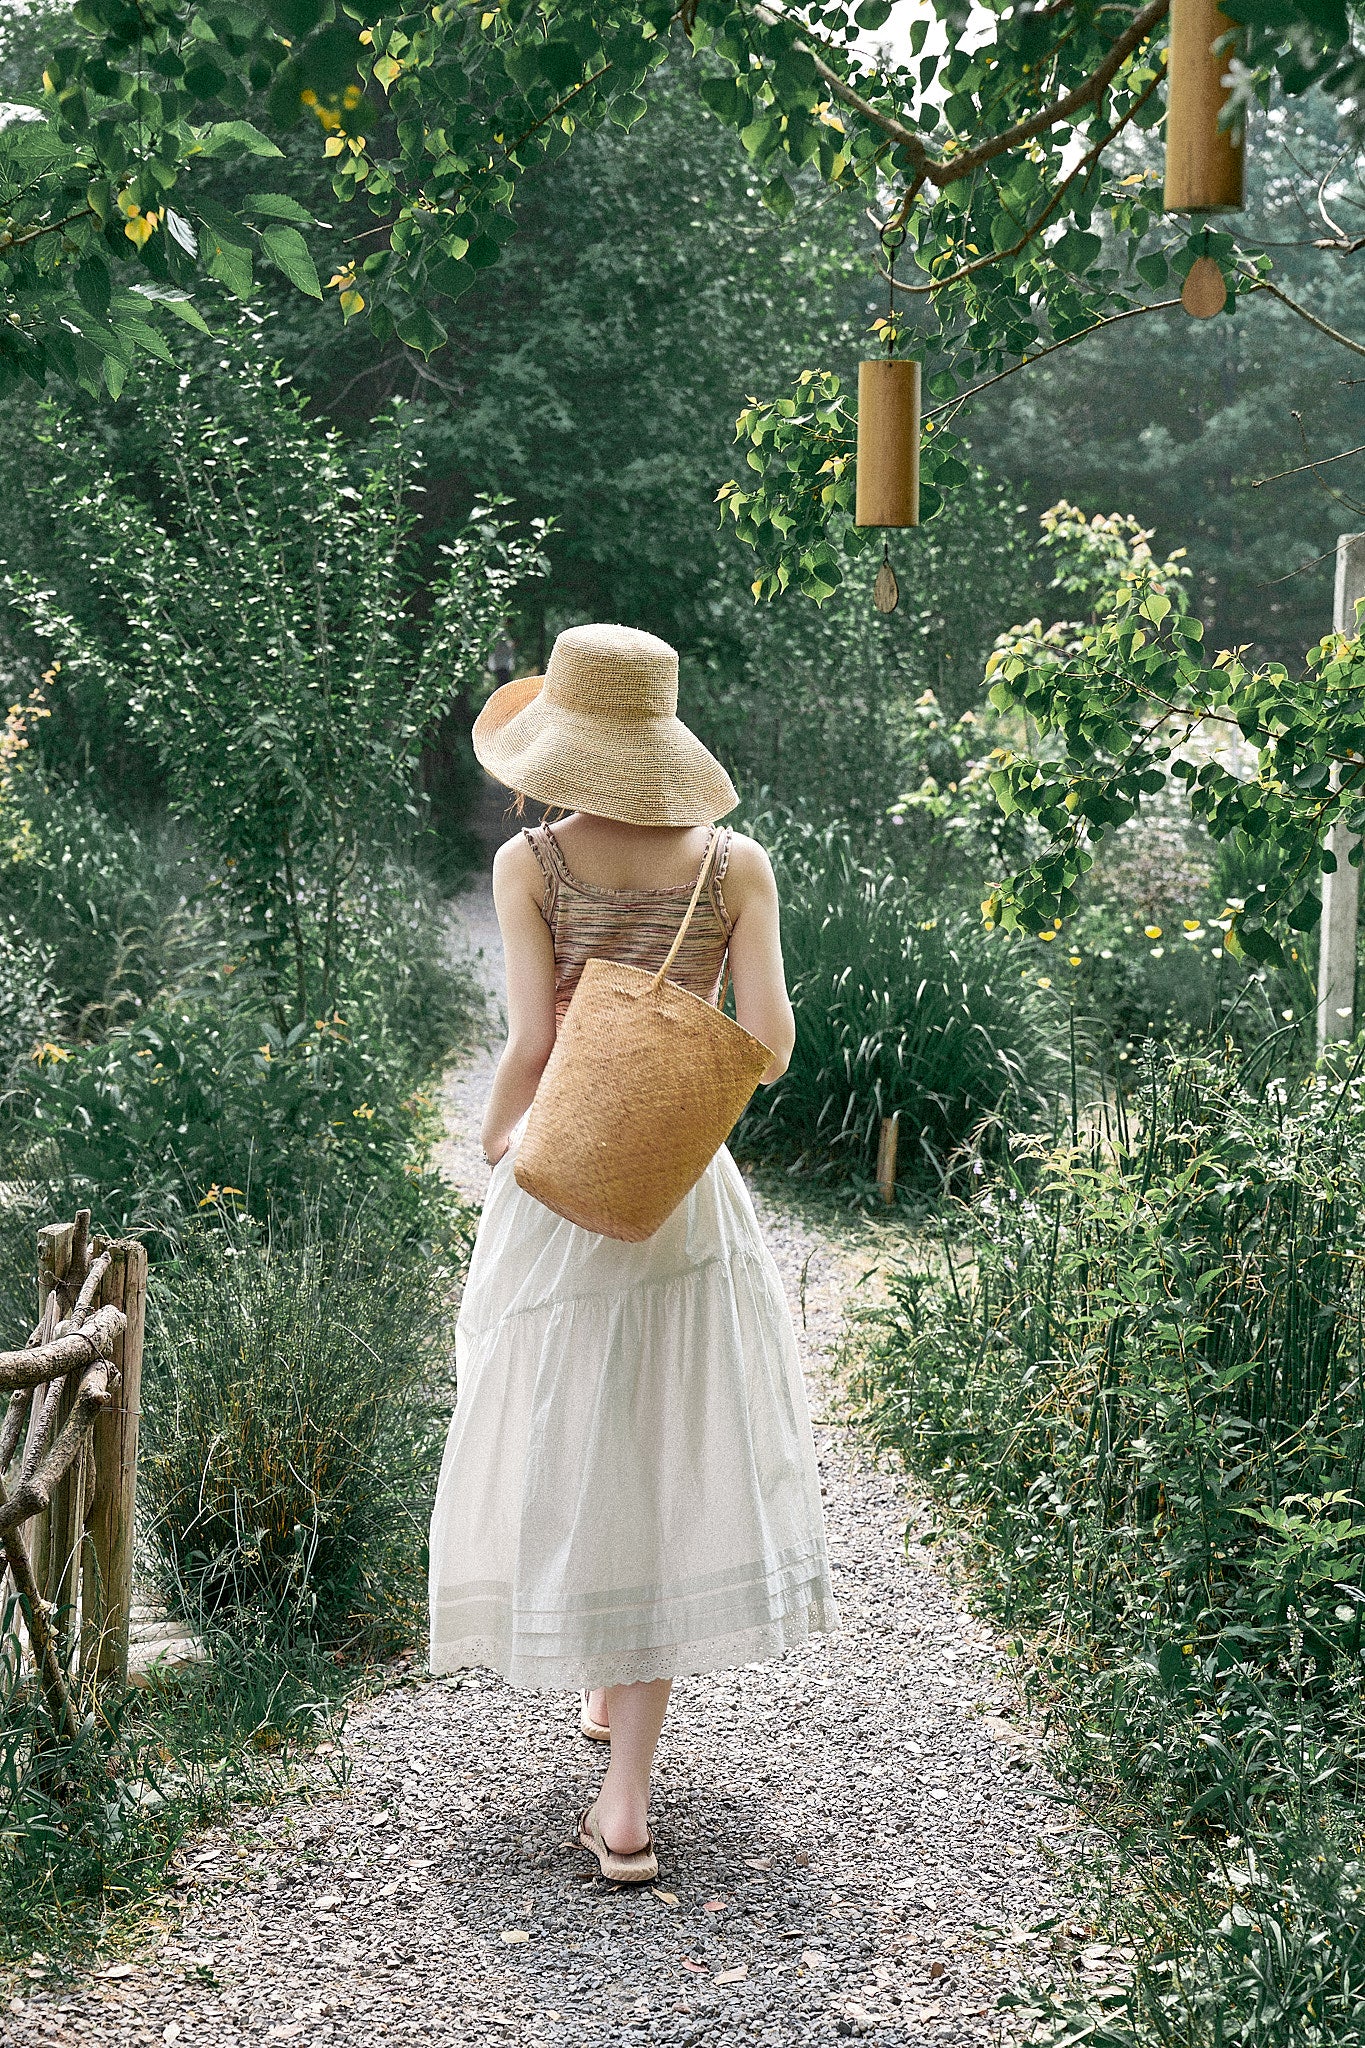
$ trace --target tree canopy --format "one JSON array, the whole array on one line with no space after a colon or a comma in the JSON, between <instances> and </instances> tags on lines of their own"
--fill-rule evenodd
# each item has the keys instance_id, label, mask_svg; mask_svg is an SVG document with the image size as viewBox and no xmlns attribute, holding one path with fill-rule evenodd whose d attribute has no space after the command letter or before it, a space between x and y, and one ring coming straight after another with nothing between
<instances>
[{"instance_id":1,"label":"tree canopy","mask_svg":"<svg viewBox=\"0 0 1365 2048\"><path fill-rule=\"evenodd\" d=\"M892 22L892 0L843 0L777 8L758 0L505 0L482 9L445 3L404 10L371 0L80 0L56 16L38 122L12 122L0 138L0 284L7 298L0 367L41 379L53 370L86 385L120 386L132 352L165 350L153 315L164 308L193 320L193 285L204 272L244 295L261 260L316 297L323 293L297 203L271 186L272 132L308 123L331 166L334 197L372 219L349 236L353 256L330 277L343 313L426 354L445 339L441 310L498 258L515 231L515 201L525 172L569 147L576 131L646 115L651 77L672 42L682 38L704 73L702 94L762 172L767 203L781 215L793 206L793 183L812 176L863 195L901 259L900 287L925 309L961 381L1136 303L1172 266L1152 238L1161 221L1147 176L1132 171L1118 144L1162 119L1167 1L1060 0L972 14L965 0L927 0L895 46L873 40ZM1315 83L1351 108L1363 76L1344 0L1239 0L1233 119L1278 84L1291 94ZM261 159L261 186L234 212L215 199L213 164L241 156ZM1215 238L1234 293L1248 272L1230 237Z\"/></svg>"}]
</instances>

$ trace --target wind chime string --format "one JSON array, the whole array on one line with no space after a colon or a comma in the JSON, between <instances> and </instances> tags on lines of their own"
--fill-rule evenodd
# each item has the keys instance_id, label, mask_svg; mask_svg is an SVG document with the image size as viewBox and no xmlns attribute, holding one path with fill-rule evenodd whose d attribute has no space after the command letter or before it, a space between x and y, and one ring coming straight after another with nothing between
<instances>
[{"instance_id":1,"label":"wind chime string","mask_svg":"<svg viewBox=\"0 0 1365 2048\"><path fill-rule=\"evenodd\" d=\"M895 299L895 268L897 252L901 238L901 230L882 229L881 240L888 283L888 301L884 332L888 361L895 356L897 333L897 315ZM874 605L880 613L889 614L897 608L899 600L898 582L889 560L889 539L884 531L883 558L874 583Z\"/></svg>"}]
</instances>

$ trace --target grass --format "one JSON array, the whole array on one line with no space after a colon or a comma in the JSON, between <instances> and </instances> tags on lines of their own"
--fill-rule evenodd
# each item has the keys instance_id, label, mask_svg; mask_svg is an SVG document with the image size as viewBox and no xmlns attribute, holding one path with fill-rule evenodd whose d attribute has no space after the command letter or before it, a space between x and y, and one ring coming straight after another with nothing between
<instances>
[{"instance_id":1,"label":"grass","mask_svg":"<svg viewBox=\"0 0 1365 2048\"><path fill-rule=\"evenodd\" d=\"M450 1405L448 1352L451 1268L433 1248L413 1244L361 1210L335 1240L305 1222L286 1240L244 1225L193 1230L155 1292L143 1400L146 1441L140 1471L141 1495L170 1595L195 1627L261 1614L271 1636L384 1647L417 1639L425 1620L425 1535Z\"/></svg>"},{"instance_id":2,"label":"grass","mask_svg":"<svg viewBox=\"0 0 1365 2048\"><path fill-rule=\"evenodd\" d=\"M339 1782L346 1768L337 1738L359 1673L301 1640L288 1647L218 1630L209 1637L209 1661L149 1690L99 1702L73 1745L55 1744L38 1697L16 1674L12 1653L0 1668L0 1970L28 1963L35 1949L59 1972L86 1959L164 1891L175 1855L190 1834L227 1818L236 1804L273 1802L319 1776ZM319 1737L332 1738L319 1754Z\"/></svg>"},{"instance_id":3,"label":"grass","mask_svg":"<svg viewBox=\"0 0 1365 2048\"><path fill-rule=\"evenodd\" d=\"M1120 1106L1084 1145L1024 1148L951 1230L952 1263L906 1264L862 1324L860 1386L867 1426L915 1471L975 1553L977 1587L998 1623L1032 1646L1059 1769L1124 1857L1118 1929L1137 1953L1131 1985L1102 2008L1039 2000L1040 2040L1136 2048L1339 2048L1365 2037L1364 1941L1359 1922L1365 1601L1365 1102L1359 1082L1320 1074L1292 1086L1258 1060L1227 1052L1216 1057L1150 1058L1140 1120L1129 1123Z\"/></svg>"},{"instance_id":4,"label":"grass","mask_svg":"<svg viewBox=\"0 0 1365 2048\"><path fill-rule=\"evenodd\" d=\"M1034 977L1022 980L1009 941L988 935L972 914L935 914L921 887L900 875L875 873L858 862L846 827L804 828L761 821L757 829L772 849L782 903L783 941L798 1037L788 1073L754 1099L737 1132L737 1146L752 1156L781 1159L814 1176L865 1183L873 1176L882 1118L900 1113L900 1179L911 1188L936 1192L963 1175L969 1153L991 1148L1001 1124L1046 1120L1066 1073L1064 1015Z\"/></svg>"}]
</instances>

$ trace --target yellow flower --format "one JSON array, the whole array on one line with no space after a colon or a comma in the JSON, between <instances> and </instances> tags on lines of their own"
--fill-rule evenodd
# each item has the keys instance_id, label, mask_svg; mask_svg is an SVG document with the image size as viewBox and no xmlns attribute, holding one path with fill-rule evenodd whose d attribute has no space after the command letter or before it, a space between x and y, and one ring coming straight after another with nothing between
<instances>
[{"instance_id":1,"label":"yellow flower","mask_svg":"<svg viewBox=\"0 0 1365 2048\"><path fill-rule=\"evenodd\" d=\"M1069 964L1073 967L1081 965L1081 955L1072 953L1069 957Z\"/></svg>"},{"instance_id":2,"label":"yellow flower","mask_svg":"<svg viewBox=\"0 0 1365 2048\"><path fill-rule=\"evenodd\" d=\"M1160 939L1162 936L1162 928L1157 925L1149 925L1144 928L1146 936L1150 939Z\"/></svg>"},{"instance_id":3,"label":"yellow flower","mask_svg":"<svg viewBox=\"0 0 1365 2048\"><path fill-rule=\"evenodd\" d=\"M1184 929L1189 932L1198 932L1201 928L1200 921L1188 919L1184 921Z\"/></svg>"},{"instance_id":4,"label":"yellow flower","mask_svg":"<svg viewBox=\"0 0 1365 2048\"><path fill-rule=\"evenodd\" d=\"M351 1113L355 1119L372 1120L375 1114L374 1110L366 1103L362 1103Z\"/></svg>"},{"instance_id":5,"label":"yellow flower","mask_svg":"<svg viewBox=\"0 0 1365 2048\"><path fill-rule=\"evenodd\" d=\"M1037 977L1037 985L1043 989L1049 989L1053 986L1050 977Z\"/></svg>"},{"instance_id":6,"label":"yellow flower","mask_svg":"<svg viewBox=\"0 0 1365 2048\"><path fill-rule=\"evenodd\" d=\"M1038 934L1040 941L1046 943L1054 941L1056 936L1055 931L1045 931Z\"/></svg>"}]
</instances>

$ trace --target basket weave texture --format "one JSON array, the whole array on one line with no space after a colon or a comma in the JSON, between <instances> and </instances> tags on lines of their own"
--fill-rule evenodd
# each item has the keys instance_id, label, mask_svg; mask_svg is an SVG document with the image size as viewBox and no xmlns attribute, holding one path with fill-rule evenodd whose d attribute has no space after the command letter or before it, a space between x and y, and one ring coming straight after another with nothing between
<instances>
[{"instance_id":1,"label":"basket weave texture","mask_svg":"<svg viewBox=\"0 0 1365 2048\"><path fill-rule=\"evenodd\" d=\"M632 1243L649 1238L687 1196L732 1130L773 1056L770 1050L716 1007L665 978L690 922L716 847L712 840L678 936L658 973L601 958L587 961L539 1084L513 1168L518 1186L550 1209L588 1231Z\"/></svg>"}]
</instances>

